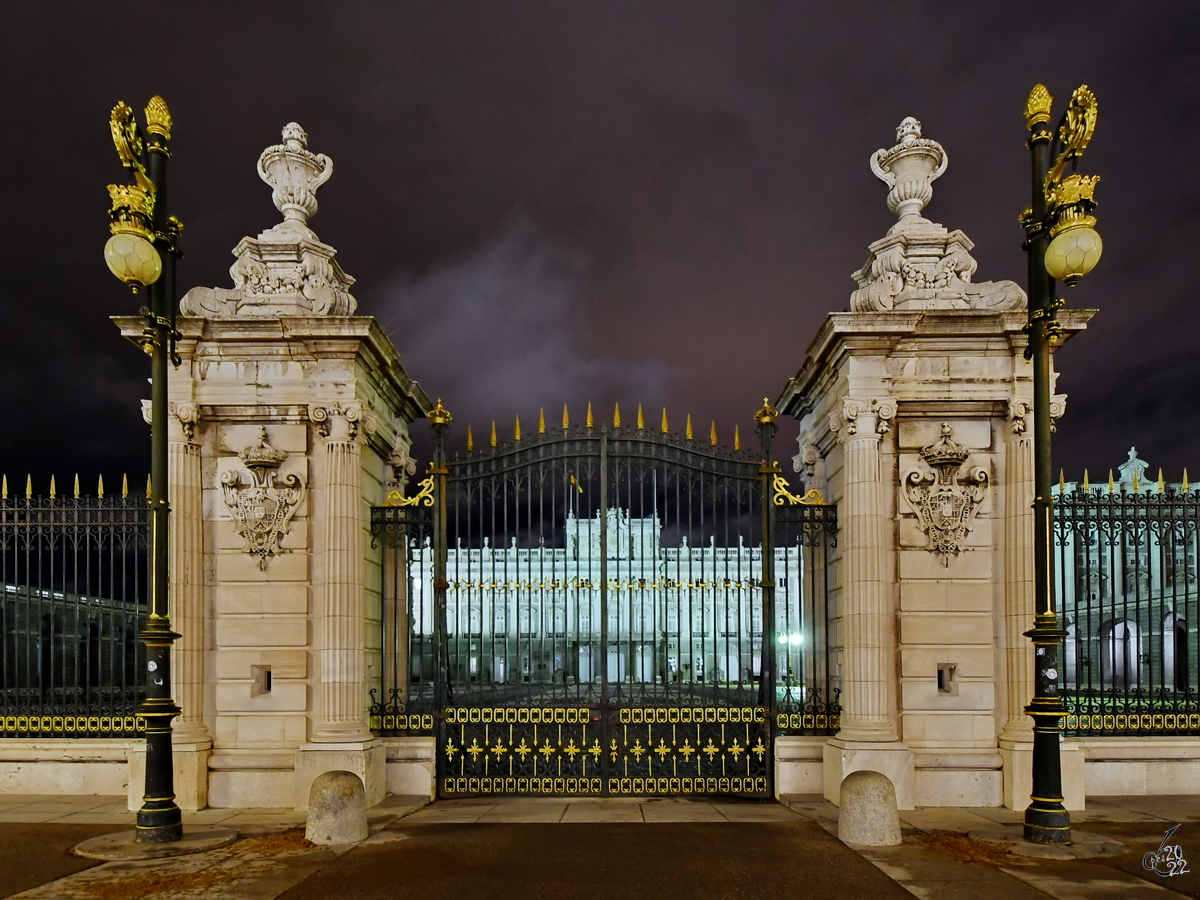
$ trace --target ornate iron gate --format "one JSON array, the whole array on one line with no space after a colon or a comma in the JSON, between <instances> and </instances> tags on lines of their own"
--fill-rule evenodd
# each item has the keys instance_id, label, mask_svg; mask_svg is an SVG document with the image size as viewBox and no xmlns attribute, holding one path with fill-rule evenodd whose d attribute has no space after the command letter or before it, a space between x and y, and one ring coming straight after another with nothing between
<instances>
[{"instance_id":1,"label":"ornate iron gate","mask_svg":"<svg viewBox=\"0 0 1200 900\"><path fill-rule=\"evenodd\" d=\"M775 413L766 403L757 416L762 452L716 447L715 427L708 445L685 436L669 434L664 410L661 430L647 430L639 407L636 426L594 426L590 409L584 426L547 429L541 417L536 434L522 436L518 420L513 441L478 448L446 455L449 415L440 405L432 414L435 459L417 494L373 511L373 531L384 544L381 693L372 709L372 727L382 734L437 734L437 783L441 797L497 793L593 795L716 794L772 796L773 737L780 730L815 733L836 730L837 706L828 702L826 549L834 536L833 508L790 493L769 453ZM780 517L781 547L775 544L775 505L794 510Z\"/></svg>"}]
</instances>

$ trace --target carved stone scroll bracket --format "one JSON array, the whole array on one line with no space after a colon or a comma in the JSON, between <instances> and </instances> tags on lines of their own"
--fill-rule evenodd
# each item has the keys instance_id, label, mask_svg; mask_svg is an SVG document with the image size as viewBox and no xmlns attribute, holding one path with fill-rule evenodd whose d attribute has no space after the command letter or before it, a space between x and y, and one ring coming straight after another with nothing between
<instances>
[{"instance_id":1,"label":"carved stone scroll bracket","mask_svg":"<svg viewBox=\"0 0 1200 900\"><path fill-rule=\"evenodd\" d=\"M1050 400L1051 433L1056 432L1056 427L1055 422L1065 414L1067 401L1067 394L1052 394Z\"/></svg>"},{"instance_id":2,"label":"carved stone scroll bracket","mask_svg":"<svg viewBox=\"0 0 1200 900\"><path fill-rule=\"evenodd\" d=\"M1032 402L1024 399L1011 398L1008 402L1008 413L1011 424L1011 430L1014 435L1024 435L1031 423L1028 418L1032 410Z\"/></svg>"},{"instance_id":3,"label":"carved stone scroll bracket","mask_svg":"<svg viewBox=\"0 0 1200 900\"><path fill-rule=\"evenodd\" d=\"M388 461L391 473L385 485L389 492L396 491L402 496L410 478L417 472L417 462L411 453L412 439L403 431L397 430L396 435Z\"/></svg>"},{"instance_id":4,"label":"carved stone scroll bracket","mask_svg":"<svg viewBox=\"0 0 1200 900\"><path fill-rule=\"evenodd\" d=\"M265 570L269 559L288 550L281 548L280 541L288 533L289 524L304 496L305 488L300 478L294 474L281 475L278 470L289 454L270 446L264 426L258 443L249 445L237 455L250 474L250 482L243 485L241 473L231 470L223 471L219 478L223 499L234 521L236 531L245 542L244 553L257 557L260 570Z\"/></svg>"},{"instance_id":5,"label":"carved stone scroll bracket","mask_svg":"<svg viewBox=\"0 0 1200 900\"><path fill-rule=\"evenodd\" d=\"M178 419L185 440L191 442L194 438L195 430L200 418L200 409L195 403L183 403L169 402L168 407L169 418ZM142 417L147 424L152 425L152 401L148 399L141 399L141 406Z\"/></svg>"},{"instance_id":6,"label":"carved stone scroll bracket","mask_svg":"<svg viewBox=\"0 0 1200 900\"><path fill-rule=\"evenodd\" d=\"M967 467L966 473L962 471L969 455L967 448L953 440L950 424L943 423L941 440L922 448L921 456L935 474L920 470L909 471L902 479L902 493L917 519L919 527L928 537L928 551L938 554L943 565L947 566L951 557L962 551L974 519L986 497L989 485L989 474L981 467Z\"/></svg>"}]
</instances>

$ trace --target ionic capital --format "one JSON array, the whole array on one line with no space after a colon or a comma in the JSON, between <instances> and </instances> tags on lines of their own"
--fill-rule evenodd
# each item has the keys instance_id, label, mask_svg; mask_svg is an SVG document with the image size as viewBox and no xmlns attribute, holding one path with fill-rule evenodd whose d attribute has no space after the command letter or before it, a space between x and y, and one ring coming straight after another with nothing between
<instances>
[{"instance_id":1,"label":"ionic capital","mask_svg":"<svg viewBox=\"0 0 1200 900\"><path fill-rule=\"evenodd\" d=\"M326 406L313 405L309 407L309 418L317 427L318 433L328 441L357 441L361 432L366 435L372 434L376 429L376 421L374 416L363 410L361 402L353 401L345 404L333 404Z\"/></svg>"},{"instance_id":2,"label":"ionic capital","mask_svg":"<svg viewBox=\"0 0 1200 900\"><path fill-rule=\"evenodd\" d=\"M841 443L855 438L859 439L886 434L890 429L889 421L896 416L896 402L890 398L875 399L843 398L841 410L830 413L830 430L836 433Z\"/></svg>"}]
</instances>

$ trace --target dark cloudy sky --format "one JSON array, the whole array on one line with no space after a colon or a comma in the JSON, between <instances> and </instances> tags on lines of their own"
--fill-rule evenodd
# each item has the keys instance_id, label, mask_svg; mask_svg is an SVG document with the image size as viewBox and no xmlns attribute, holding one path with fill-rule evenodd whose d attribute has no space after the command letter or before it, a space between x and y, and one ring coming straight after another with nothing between
<instances>
[{"instance_id":1,"label":"dark cloudy sky","mask_svg":"<svg viewBox=\"0 0 1200 900\"><path fill-rule=\"evenodd\" d=\"M1034 81L1045 81L1061 108L1076 84L1088 83L1100 99L1099 127L1083 168L1097 175L1105 258L1068 301L1100 310L1091 328L1060 355L1069 408L1056 439L1056 465L1096 472L1122 461L1130 444L1174 479L1185 464L1200 477L1198 382L1200 299L1196 287L1200 237L1200 5L1194 2L1083 4L1014 3L602 2L386 2L103 3L8 0L0 46L5 273L0 280L0 470L13 477L146 471L149 439L137 403L147 393L145 356L121 340L107 316L137 308L103 263L108 182L123 179L108 133L107 114L118 99L139 108L160 92L175 114L171 208L187 225L179 285L229 286L230 249L279 220L254 163L290 119L308 129L311 149L336 161L312 226L355 278L359 312L384 322L411 374L479 434L491 418L533 420L538 407L632 411L638 402L718 425L723 440L794 373L826 312L847 308L853 272L893 220L866 160L909 114L947 148L951 163L925 213L976 241L977 280L1025 279L1017 216L1029 201L1022 104Z\"/></svg>"}]
</instances>

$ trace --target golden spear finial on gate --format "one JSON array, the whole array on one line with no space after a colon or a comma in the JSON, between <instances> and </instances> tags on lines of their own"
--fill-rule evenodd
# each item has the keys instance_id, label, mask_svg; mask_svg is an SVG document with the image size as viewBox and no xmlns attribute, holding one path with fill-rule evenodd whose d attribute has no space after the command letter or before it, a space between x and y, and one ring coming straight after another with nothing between
<instances>
[{"instance_id":1,"label":"golden spear finial on gate","mask_svg":"<svg viewBox=\"0 0 1200 900\"><path fill-rule=\"evenodd\" d=\"M8 494L7 477L6 474L0 476L0 499L8 499Z\"/></svg>"},{"instance_id":2,"label":"golden spear finial on gate","mask_svg":"<svg viewBox=\"0 0 1200 900\"><path fill-rule=\"evenodd\" d=\"M493 447L497 446L497 439L495 421L493 420L491 424L490 445Z\"/></svg>"},{"instance_id":3,"label":"golden spear finial on gate","mask_svg":"<svg viewBox=\"0 0 1200 900\"><path fill-rule=\"evenodd\" d=\"M80 490L79 477L77 472L74 479L74 498L79 500L80 494ZM1160 474L1161 476L1161 469Z\"/></svg>"},{"instance_id":4,"label":"golden spear finial on gate","mask_svg":"<svg viewBox=\"0 0 1200 900\"><path fill-rule=\"evenodd\" d=\"M717 444L717 433L715 423L713 419L710 434L710 445L715 447Z\"/></svg>"},{"instance_id":5,"label":"golden spear finial on gate","mask_svg":"<svg viewBox=\"0 0 1200 900\"><path fill-rule=\"evenodd\" d=\"M734 450L736 451L740 450L740 436L739 429L737 425L735 425L734 442Z\"/></svg>"},{"instance_id":6,"label":"golden spear finial on gate","mask_svg":"<svg viewBox=\"0 0 1200 900\"><path fill-rule=\"evenodd\" d=\"M1183 471L1182 488L1183 492L1185 493L1189 490L1187 472L1185 467Z\"/></svg>"},{"instance_id":7,"label":"golden spear finial on gate","mask_svg":"<svg viewBox=\"0 0 1200 900\"><path fill-rule=\"evenodd\" d=\"M1114 491L1114 485L1113 470L1110 468L1108 475L1108 490L1111 495Z\"/></svg>"},{"instance_id":8,"label":"golden spear finial on gate","mask_svg":"<svg viewBox=\"0 0 1200 900\"><path fill-rule=\"evenodd\" d=\"M668 423L667 412L664 406L662 411L661 430L663 434L668 434Z\"/></svg>"},{"instance_id":9,"label":"golden spear finial on gate","mask_svg":"<svg viewBox=\"0 0 1200 900\"><path fill-rule=\"evenodd\" d=\"M1133 480L1132 489L1135 494L1139 492L1139 480L1137 468L1133 470Z\"/></svg>"},{"instance_id":10,"label":"golden spear finial on gate","mask_svg":"<svg viewBox=\"0 0 1200 900\"><path fill-rule=\"evenodd\" d=\"M638 404L637 421L637 430L644 430L644 419L643 414L642 405L641 403Z\"/></svg>"},{"instance_id":11,"label":"golden spear finial on gate","mask_svg":"<svg viewBox=\"0 0 1200 900\"><path fill-rule=\"evenodd\" d=\"M152 483L151 476L150 474L147 475L146 490L146 495L147 499L151 499L152 495Z\"/></svg>"},{"instance_id":12,"label":"golden spear finial on gate","mask_svg":"<svg viewBox=\"0 0 1200 900\"><path fill-rule=\"evenodd\" d=\"M55 478L52 473L50 481L50 499L56 499L56 491Z\"/></svg>"},{"instance_id":13,"label":"golden spear finial on gate","mask_svg":"<svg viewBox=\"0 0 1200 900\"><path fill-rule=\"evenodd\" d=\"M31 475L27 474L26 499L32 499L32 492Z\"/></svg>"},{"instance_id":14,"label":"golden spear finial on gate","mask_svg":"<svg viewBox=\"0 0 1200 900\"><path fill-rule=\"evenodd\" d=\"M614 428L620 428L620 421L619 402L615 404L614 417Z\"/></svg>"},{"instance_id":15,"label":"golden spear finial on gate","mask_svg":"<svg viewBox=\"0 0 1200 900\"><path fill-rule=\"evenodd\" d=\"M545 426L544 407L540 407L539 410L538 433L543 435L545 432Z\"/></svg>"},{"instance_id":16,"label":"golden spear finial on gate","mask_svg":"<svg viewBox=\"0 0 1200 900\"><path fill-rule=\"evenodd\" d=\"M98 482L97 495L98 498L103 498L104 494L103 479L102 473L98 478Z\"/></svg>"},{"instance_id":17,"label":"golden spear finial on gate","mask_svg":"<svg viewBox=\"0 0 1200 900\"><path fill-rule=\"evenodd\" d=\"M1085 493L1089 491L1090 487L1088 470L1085 468L1083 475L1083 489Z\"/></svg>"},{"instance_id":18,"label":"golden spear finial on gate","mask_svg":"<svg viewBox=\"0 0 1200 900\"><path fill-rule=\"evenodd\" d=\"M1161 494L1164 492L1164 484L1163 473L1160 467L1158 471L1157 487L1158 493Z\"/></svg>"},{"instance_id":19,"label":"golden spear finial on gate","mask_svg":"<svg viewBox=\"0 0 1200 900\"><path fill-rule=\"evenodd\" d=\"M1060 467L1060 477L1059 482L1060 494L1065 493L1065 477L1064 470Z\"/></svg>"},{"instance_id":20,"label":"golden spear finial on gate","mask_svg":"<svg viewBox=\"0 0 1200 900\"><path fill-rule=\"evenodd\" d=\"M562 429L567 430L569 426L568 407L567 403L564 403L562 422Z\"/></svg>"},{"instance_id":21,"label":"golden spear finial on gate","mask_svg":"<svg viewBox=\"0 0 1200 900\"><path fill-rule=\"evenodd\" d=\"M518 414L515 418L514 440L518 442L521 440L521 434L519 416Z\"/></svg>"},{"instance_id":22,"label":"golden spear finial on gate","mask_svg":"<svg viewBox=\"0 0 1200 900\"><path fill-rule=\"evenodd\" d=\"M593 428L593 420L592 405L590 401L588 403L586 417L586 426L589 430Z\"/></svg>"},{"instance_id":23,"label":"golden spear finial on gate","mask_svg":"<svg viewBox=\"0 0 1200 900\"><path fill-rule=\"evenodd\" d=\"M122 482L122 497L123 499L128 497L128 478L127 473L123 473Z\"/></svg>"},{"instance_id":24,"label":"golden spear finial on gate","mask_svg":"<svg viewBox=\"0 0 1200 900\"><path fill-rule=\"evenodd\" d=\"M692 422L691 421L690 413L688 413L686 420L686 432L685 432L687 440L692 440L693 438Z\"/></svg>"},{"instance_id":25,"label":"golden spear finial on gate","mask_svg":"<svg viewBox=\"0 0 1200 900\"><path fill-rule=\"evenodd\" d=\"M469 452L473 450L473 439L471 427L469 424L467 428L466 443L466 448Z\"/></svg>"}]
</instances>

